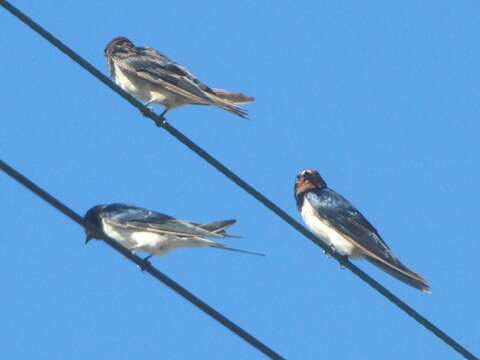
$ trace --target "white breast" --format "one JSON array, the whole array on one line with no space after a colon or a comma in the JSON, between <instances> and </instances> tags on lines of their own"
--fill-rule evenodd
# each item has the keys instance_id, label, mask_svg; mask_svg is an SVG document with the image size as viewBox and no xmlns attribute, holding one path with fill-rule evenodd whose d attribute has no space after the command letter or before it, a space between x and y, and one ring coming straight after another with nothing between
<instances>
[{"instance_id":1,"label":"white breast","mask_svg":"<svg viewBox=\"0 0 480 360\"><path fill-rule=\"evenodd\" d=\"M132 95L144 101L151 101L150 88L148 82L126 71L124 71L118 66L114 65L115 69L115 80L118 85L123 89L128 92Z\"/></svg>"},{"instance_id":2,"label":"white breast","mask_svg":"<svg viewBox=\"0 0 480 360\"><path fill-rule=\"evenodd\" d=\"M206 239L178 237L170 235L166 235L150 232L143 232L137 231L132 234L132 239L135 239L136 244L133 249L145 251L151 254L157 255L161 255L167 252L178 248L199 247L208 246L212 242Z\"/></svg>"},{"instance_id":3,"label":"white breast","mask_svg":"<svg viewBox=\"0 0 480 360\"><path fill-rule=\"evenodd\" d=\"M119 66L115 65L115 82L123 89L143 101L151 103L158 103L168 108L176 107L184 104L188 101L183 97L169 91L158 84L151 82L133 74L123 70Z\"/></svg>"},{"instance_id":4,"label":"white breast","mask_svg":"<svg viewBox=\"0 0 480 360\"><path fill-rule=\"evenodd\" d=\"M110 225L109 223L103 220L103 229L104 233L128 249L135 251L144 251L154 255L161 255L172 249L187 247L201 247L211 245L213 242L207 239L197 238L190 238L180 237L147 231L129 230L119 227Z\"/></svg>"},{"instance_id":5,"label":"white breast","mask_svg":"<svg viewBox=\"0 0 480 360\"><path fill-rule=\"evenodd\" d=\"M319 237L323 242L330 246L333 246L336 251L342 255L352 256L355 246L343 235L325 222L320 218L318 216L315 210L307 199L305 198L301 211L301 215L304 221L313 233Z\"/></svg>"},{"instance_id":6,"label":"white breast","mask_svg":"<svg viewBox=\"0 0 480 360\"><path fill-rule=\"evenodd\" d=\"M103 224L103 230L107 236L108 236L116 241L126 248L130 248L136 245L136 243L132 238L132 233L131 231L112 226L109 223L102 220Z\"/></svg>"}]
</instances>

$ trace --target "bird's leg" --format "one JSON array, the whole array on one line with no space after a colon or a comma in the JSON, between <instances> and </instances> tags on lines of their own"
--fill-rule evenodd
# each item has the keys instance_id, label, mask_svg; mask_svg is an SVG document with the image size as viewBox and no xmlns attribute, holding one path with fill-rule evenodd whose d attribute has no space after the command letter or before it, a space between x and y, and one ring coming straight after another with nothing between
<instances>
[{"instance_id":1,"label":"bird's leg","mask_svg":"<svg viewBox=\"0 0 480 360\"><path fill-rule=\"evenodd\" d=\"M335 247L331 244L327 246L331 249L332 253L335 253L336 251ZM331 254L325 250L323 250L324 255L328 258L331 258Z\"/></svg>"},{"instance_id":2,"label":"bird's leg","mask_svg":"<svg viewBox=\"0 0 480 360\"><path fill-rule=\"evenodd\" d=\"M157 127L161 127L165 124L166 120L165 115L169 110L169 108L166 108L163 112L154 119L154 121Z\"/></svg>"},{"instance_id":3,"label":"bird's leg","mask_svg":"<svg viewBox=\"0 0 480 360\"><path fill-rule=\"evenodd\" d=\"M151 254L147 256L142 260L144 261L148 261L153 255L154 254Z\"/></svg>"},{"instance_id":4,"label":"bird's leg","mask_svg":"<svg viewBox=\"0 0 480 360\"><path fill-rule=\"evenodd\" d=\"M164 116L169 110L169 108L165 108L165 110L158 116L163 117L164 117Z\"/></svg>"},{"instance_id":5,"label":"bird's leg","mask_svg":"<svg viewBox=\"0 0 480 360\"><path fill-rule=\"evenodd\" d=\"M153 108L150 106L148 106L154 102L154 100L149 100L151 101L146 102L140 111L146 117L152 119L155 123L157 127L161 127L165 124L166 120L164 116L167 112L168 112L169 108L166 108L160 115L156 115L153 111Z\"/></svg>"},{"instance_id":6,"label":"bird's leg","mask_svg":"<svg viewBox=\"0 0 480 360\"><path fill-rule=\"evenodd\" d=\"M148 260L154 255L150 254L143 259L141 264L137 264L137 266L141 269L142 273L145 269L145 265L146 266L150 265L150 262ZM130 247L127 249L135 255L136 254L135 250L139 249L137 245L134 246Z\"/></svg>"}]
</instances>

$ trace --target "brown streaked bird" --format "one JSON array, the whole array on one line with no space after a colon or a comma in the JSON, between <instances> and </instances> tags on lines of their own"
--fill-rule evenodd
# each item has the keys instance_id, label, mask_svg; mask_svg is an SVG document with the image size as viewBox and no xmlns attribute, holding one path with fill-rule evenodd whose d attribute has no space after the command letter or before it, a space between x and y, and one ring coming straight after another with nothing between
<instances>
[{"instance_id":1,"label":"brown streaked bird","mask_svg":"<svg viewBox=\"0 0 480 360\"><path fill-rule=\"evenodd\" d=\"M240 93L231 92L221 89L211 88L200 81L186 69L152 48L136 47L131 41L124 37L116 37L109 42L104 50L104 54L109 70L110 75L120 87L135 97L146 102L145 106L154 103L160 104L166 108L161 115L163 117L168 110L187 104L208 105L213 105L247 119L247 111L238 106L255 101L254 98Z\"/></svg>"},{"instance_id":2,"label":"brown streaked bird","mask_svg":"<svg viewBox=\"0 0 480 360\"><path fill-rule=\"evenodd\" d=\"M325 244L341 255L354 259L359 258L365 259L401 281L424 292L431 293L430 288L426 281L418 274L409 269L398 260L380 236L377 231L359 211L347 200L333 190L328 188L325 182L317 171L312 169L306 169L297 174L294 190L297 207L304 221L314 234L318 236Z\"/></svg>"}]
</instances>

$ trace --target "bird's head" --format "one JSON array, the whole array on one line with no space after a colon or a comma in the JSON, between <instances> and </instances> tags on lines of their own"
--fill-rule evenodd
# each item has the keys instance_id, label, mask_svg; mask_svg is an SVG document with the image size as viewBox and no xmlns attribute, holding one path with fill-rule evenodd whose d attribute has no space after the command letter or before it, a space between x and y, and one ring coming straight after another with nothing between
<instances>
[{"instance_id":1,"label":"bird's head","mask_svg":"<svg viewBox=\"0 0 480 360\"><path fill-rule=\"evenodd\" d=\"M116 37L111 40L106 46L104 50L104 56L107 58L111 56L114 53L118 51L125 51L134 47L134 45L128 38L120 36L121 37Z\"/></svg>"},{"instance_id":2,"label":"bird's head","mask_svg":"<svg viewBox=\"0 0 480 360\"><path fill-rule=\"evenodd\" d=\"M295 181L294 191L296 198L307 191L313 189L322 189L327 187L325 182L317 171L313 169L305 169L297 174Z\"/></svg>"},{"instance_id":3,"label":"bird's head","mask_svg":"<svg viewBox=\"0 0 480 360\"><path fill-rule=\"evenodd\" d=\"M104 56L107 63L109 67L110 74L113 75L113 64L112 55L117 54L123 53L127 55L134 46L134 45L130 40L125 37L115 37L107 44L104 50Z\"/></svg>"},{"instance_id":4,"label":"bird's head","mask_svg":"<svg viewBox=\"0 0 480 360\"><path fill-rule=\"evenodd\" d=\"M98 205L94 207L93 207L88 210L84 216L84 219L91 223L93 225L100 229L101 225L101 219L100 215L101 211L105 208L105 205ZM85 243L87 243L91 240L96 238L94 233L91 232L87 229L85 229L86 238Z\"/></svg>"}]
</instances>

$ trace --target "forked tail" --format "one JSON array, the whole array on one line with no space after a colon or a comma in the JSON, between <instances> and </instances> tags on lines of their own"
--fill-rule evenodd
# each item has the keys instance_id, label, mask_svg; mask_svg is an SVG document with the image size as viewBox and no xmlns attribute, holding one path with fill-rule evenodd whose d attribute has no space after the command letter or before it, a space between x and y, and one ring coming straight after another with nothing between
<instances>
[{"instance_id":1,"label":"forked tail","mask_svg":"<svg viewBox=\"0 0 480 360\"><path fill-rule=\"evenodd\" d=\"M383 262L371 257L365 257L368 261L375 265L399 280L405 283L426 293L431 293L431 290L425 279L424 280L421 276L410 270L397 260L394 264Z\"/></svg>"},{"instance_id":2,"label":"forked tail","mask_svg":"<svg viewBox=\"0 0 480 360\"><path fill-rule=\"evenodd\" d=\"M218 89L212 89L213 93L204 93L211 101L215 105L223 109L243 118L248 119L248 112L237 105L248 103L253 101L253 98L244 95L239 93L231 93L224 90Z\"/></svg>"},{"instance_id":3,"label":"forked tail","mask_svg":"<svg viewBox=\"0 0 480 360\"><path fill-rule=\"evenodd\" d=\"M218 249L230 251L237 252L245 254L260 256L266 256L266 254L253 252L240 249L233 248L227 247L219 243L211 242L213 243L208 245L208 246Z\"/></svg>"}]
</instances>

